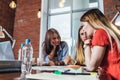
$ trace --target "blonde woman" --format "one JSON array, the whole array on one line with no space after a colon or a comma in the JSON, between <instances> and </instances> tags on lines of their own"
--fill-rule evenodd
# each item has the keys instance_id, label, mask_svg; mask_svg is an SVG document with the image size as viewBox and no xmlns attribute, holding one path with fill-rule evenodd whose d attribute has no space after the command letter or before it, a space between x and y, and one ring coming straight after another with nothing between
<instances>
[{"instance_id":1,"label":"blonde woman","mask_svg":"<svg viewBox=\"0 0 120 80\"><path fill-rule=\"evenodd\" d=\"M85 40L84 43L84 49L86 69L90 71L94 71L95 70L99 68L97 67L101 67L104 72L108 74L112 77L112 80L120 80L120 33L119 29L112 24L104 15L99 9L92 9L90 10L89 10L85 13L84 14L81 18L80 21L82 22L83 26L84 33L86 33L86 36L93 36L93 37L90 41L90 39ZM91 47L92 45L92 49L91 51Z\"/></svg>"},{"instance_id":2,"label":"blonde woman","mask_svg":"<svg viewBox=\"0 0 120 80\"><path fill-rule=\"evenodd\" d=\"M91 38L89 37L87 37L84 32L83 30L83 26L80 26L79 30L78 31L78 39L76 44L75 53L76 51L75 58L73 59L69 56L66 57L66 61L68 65L69 64L70 67L80 67L81 65L85 65L84 62L85 64L84 52L83 48L84 42L87 38ZM74 64L76 65L73 65Z\"/></svg>"}]
</instances>

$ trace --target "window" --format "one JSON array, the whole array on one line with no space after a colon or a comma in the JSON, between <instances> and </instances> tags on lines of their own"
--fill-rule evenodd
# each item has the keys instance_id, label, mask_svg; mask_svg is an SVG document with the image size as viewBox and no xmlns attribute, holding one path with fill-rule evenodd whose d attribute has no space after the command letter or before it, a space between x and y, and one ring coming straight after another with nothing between
<instances>
[{"instance_id":1,"label":"window","mask_svg":"<svg viewBox=\"0 0 120 80\"><path fill-rule=\"evenodd\" d=\"M80 23L80 18L84 12L91 8L98 8L102 10L103 12L103 4L102 0L42 0L42 14L43 12L41 22L40 41L40 45L43 42L45 34L47 29L52 28L53 28L57 29L61 36L62 40L66 41L68 43L70 55L74 53L75 52L71 52L74 51L74 47L77 40L77 38L78 30L81 24Z\"/></svg>"}]
</instances>

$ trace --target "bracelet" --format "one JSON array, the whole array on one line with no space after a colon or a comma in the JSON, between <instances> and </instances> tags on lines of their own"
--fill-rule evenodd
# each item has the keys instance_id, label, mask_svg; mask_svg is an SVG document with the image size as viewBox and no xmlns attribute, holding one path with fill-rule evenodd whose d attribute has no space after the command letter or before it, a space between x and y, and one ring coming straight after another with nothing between
<instances>
[{"instance_id":1,"label":"bracelet","mask_svg":"<svg viewBox=\"0 0 120 80\"><path fill-rule=\"evenodd\" d=\"M85 47L90 46L89 44L85 44L84 43L83 48L87 48Z\"/></svg>"}]
</instances>

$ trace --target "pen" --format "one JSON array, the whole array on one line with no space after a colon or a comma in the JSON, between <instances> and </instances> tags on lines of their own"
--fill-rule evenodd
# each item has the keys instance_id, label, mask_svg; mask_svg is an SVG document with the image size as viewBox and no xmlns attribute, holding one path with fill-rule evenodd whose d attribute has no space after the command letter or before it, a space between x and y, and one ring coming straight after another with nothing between
<instances>
[{"instance_id":1,"label":"pen","mask_svg":"<svg viewBox=\"0 0 120 80\"><path fill-rule=\"evenodd\" d=\"M97 73L96 72L84 73L79 73L67 72L63 72L56 70L58 71L53 72L56 74L60 74L69 75L97 75Z\"/></svg>"},{"instance_id":2,"label":"pen","mask_svg":"<svg viewBox=\"0 0 120 80\"><path fill-rule=\"evenodd\" d=\"M74 73L68 72L70 73L63 72L60 74L69 75L92 75L89 73Z\"/></svg>"},{"instance_id":3,"label":"pen","mask_svg":"<svg viewBox=\"0 0 120 80\"><path fill-rule=\"evenodd\" d=\"M68 69L63 72L67 72L71 70L69 69Z\"/></svg>"}]
</instances>

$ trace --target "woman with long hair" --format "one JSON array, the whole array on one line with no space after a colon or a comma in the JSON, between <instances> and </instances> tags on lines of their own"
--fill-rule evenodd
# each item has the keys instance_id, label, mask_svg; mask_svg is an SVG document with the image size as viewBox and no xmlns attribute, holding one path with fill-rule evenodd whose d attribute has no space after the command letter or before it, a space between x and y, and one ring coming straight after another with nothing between
<instances>
[{"instance_id":1,"label":"woman with long hair","mask_svg":"<svg viewBox=\"0 0 120 80\"><path fill-rule=\"evenodd\" d=\"M61 38L57 30L53 28L50 29L46 32L45 39L43 43L43 51L42 49L44 61L48 63L50 65L64 65L64 60L65 58L68 54L68 46L66 42L65 41L61 41Z\"/></svg>"},{"instance_id":2,"label":"woman with long hair","mask_svg":"<svg viewBox=\"0 0 120 80\"><path fill-rule=\"evenodd\" d=\"M87 38L91 38L90 37L86 37L85 33L83 31L83 26L81 26L78 31L78 39L76 45L76 51L75 49L76 53L75 57L76 63L76 64L80 65L84 65L85 61L84 54L84 47L83 49L84 42Z\"/></svg>"},{"instance_id":3,"label":"woman with long hair","mask_svg":"<svg viewBox=\"0 0 120 80\"><path fill-rule=\"evenodd\" d=\"M101 67L104 72L105 72L111 76L113 80L120 80L120 30L109 21L99 9L93 9L89 10L85 13L83 15L80 20L82 22L83 26L84 33L86 33L86 36L93 36L92 39L88 39L84 41L84 49L85 59L86 69L90 71L93 71L98 69L98 67ZM91 49L92 46L92 51Z\"/></svg>"},{"instance_id":4,"label":"woman with long hair","mask_svg":"<svg viewBox=\"0 0 120 80\"><path fill-rule=\"evenodd\" d=\"M66 60L67 64L71 65L70 66L74 64L76 64L73 66L77 67L76 66L86 65L84 64L85 62L84 51L83 44L84 46L84 42L87 38L91 38L89 37L87 37L84 32L83 30L83 26L80 26L79 30L78 31L78 38L75 48L75 57L73 59L69 56L66 57Z\"/></svg>"}]
</instances>

